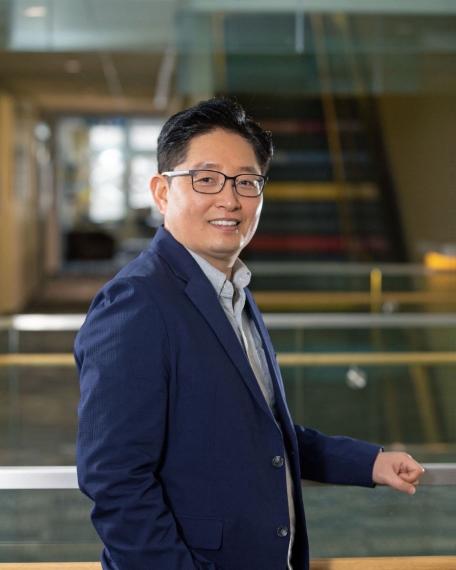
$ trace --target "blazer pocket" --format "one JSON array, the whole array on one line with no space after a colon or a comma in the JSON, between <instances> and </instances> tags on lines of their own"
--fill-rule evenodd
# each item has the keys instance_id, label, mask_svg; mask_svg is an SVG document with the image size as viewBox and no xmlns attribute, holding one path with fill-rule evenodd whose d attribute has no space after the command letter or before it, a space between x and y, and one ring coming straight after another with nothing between
<instances>
[{"instance_id":1,"label":"blazer pocket","mask_svg":"<svg viewBox=\"0 0 456 570\"><path fill-rule=\"evenodd\" d=\"M219 519L197 517L184 515L180 515L176 514L175 516L180 533L187 545L192 548L198 548L212 550L216 550L220 549L222 543L223 527L223 521Z\"/></svg>"}]
</instances>

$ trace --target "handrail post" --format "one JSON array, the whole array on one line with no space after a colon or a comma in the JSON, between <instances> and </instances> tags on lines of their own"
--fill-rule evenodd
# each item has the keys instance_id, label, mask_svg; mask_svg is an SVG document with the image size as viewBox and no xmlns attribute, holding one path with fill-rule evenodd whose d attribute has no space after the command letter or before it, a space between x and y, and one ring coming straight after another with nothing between
<instances>
[{"instance_id":1,"label":"handrail post","mask_svg":"<svg viewBox=\"0 0 456 570\"><path fill-rule=\"evenodd\" d=\"M379 268L373 268L370 273L370 286L371 308L371 313L377 313L381 312L382 300L382 281L383 277L382 272Z\"/></svg>"}]
</instances>

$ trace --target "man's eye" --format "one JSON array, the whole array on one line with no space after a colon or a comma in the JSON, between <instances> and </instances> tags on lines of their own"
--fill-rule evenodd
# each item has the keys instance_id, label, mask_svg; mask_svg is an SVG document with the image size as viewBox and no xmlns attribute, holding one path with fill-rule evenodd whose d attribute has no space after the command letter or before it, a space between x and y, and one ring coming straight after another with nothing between
<instances>
[{"instance_id":1,"label":"man's eye","mask_svg":"<svg viewBox=\"0 0 456 570\"><path fill-rule=\"evenodd\" d=\"M216 182L214 178L212 177L206 176L208 177L204 177L198 178L194 181L199 184L206 184L208 185L213 184Z\"/></svg>"},{"instance_id":2,"label":"man's eye","mask_svg":"<svg viewBox=\"0 0 456 570\"><path fill-rule=\"evenodd\" d=\"M252 177L250 178L244 178L238 179L238 183L237 184L244 188L251 189L257 189L260 187L261 183L261 179Z\"/></svg>"},{"instance_id":3,"label":"man's eye","mask_svg":"<svg viewBox=\"0 0 456 570\"><path fill-rule=\"evenodd\" d=\"M241 179L237 182L242 186L247 187L255 187L257 184L258 183L254 180L248 179Z\"/></svg>"}]
</instances>

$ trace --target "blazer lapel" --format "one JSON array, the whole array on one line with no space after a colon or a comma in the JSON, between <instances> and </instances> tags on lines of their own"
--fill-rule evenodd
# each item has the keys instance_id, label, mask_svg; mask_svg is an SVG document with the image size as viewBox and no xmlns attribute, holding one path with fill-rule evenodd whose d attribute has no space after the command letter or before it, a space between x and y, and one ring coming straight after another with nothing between
<instances>
[{"instance_id":1,"label":"blazer lapel","mask_svg":"<svg viewBox=\"0 0 456 570\"><path fill-rule=\"evenodd\" d=\"M261 408L270 416L271 412L258 384L247 357L241 345L218 300L214 289L197 264L184 247L164 228L160 227L151 244L151 249L157 251L165 263L169 265L178 278L186 282L185 291L191 301L201 314L213 331L226 353L240 373L242 379ZM247 301L264 344L269 366L274 383L274 389L277 395L280 389L281 396L276 398L280 405L279 411L282 413L285 398L283 388L280 380L280 371L274 367L275 358L270 358L274 353L259 312L248 289L246 289Z\"/></svg>"},{"instance_id":2,"label":"blazer lapel","mask_svg":"<svg viewBox=\"0 0 456 570\"><path fill-rule=\"evenodd\" d=\"M195 276L188 282L185 292L204 318L215 334L226 353L238 370L242 378L258 403L269 416L270 411L249 363L246 355L216 296L216 292L201 271L201 276Z\"/></svg>"}]
</instances>

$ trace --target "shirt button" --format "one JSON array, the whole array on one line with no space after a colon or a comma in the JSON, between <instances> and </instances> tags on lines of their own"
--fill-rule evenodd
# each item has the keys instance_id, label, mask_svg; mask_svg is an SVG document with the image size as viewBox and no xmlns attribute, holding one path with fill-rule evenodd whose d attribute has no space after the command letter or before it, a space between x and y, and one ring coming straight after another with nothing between
<instances>
[{"instance_id":1,"label":"shirt button","mask_svg":"<svg viewBox=\"0 0 456 570\"><path fill-rule=\"evenodd\" d=\"M288 528L284 526L281 526L277 528L277 534L278 536L283 538L287 536L288 536Z\"/></svg>"},{"instance_id":2,"label":"shirt button","mask_svg":"<svg viewBox=\"0 0 456 570\"><path fill-rule=\"evenodd\" d=\"M284 458L280 456L274 456L272 460L272 465L277 468L281 468L284 464Z\"/></svg>"}]
</instances>

